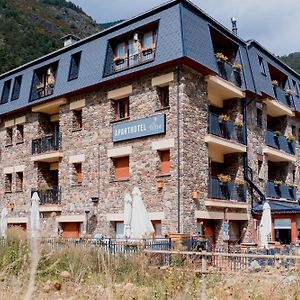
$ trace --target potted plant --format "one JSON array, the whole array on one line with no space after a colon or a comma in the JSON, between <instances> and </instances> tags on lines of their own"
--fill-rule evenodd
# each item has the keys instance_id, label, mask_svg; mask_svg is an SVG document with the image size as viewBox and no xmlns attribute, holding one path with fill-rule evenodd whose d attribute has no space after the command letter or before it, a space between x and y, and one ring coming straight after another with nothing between
<instances>
[{"instance_id":1,"label":"potted plant","mask_svg":"<svg viewBox=\"0 0 300 300\"><path fill-rule=\"evenodd\" d=\"M228 57L223 54L224 53L218 52L214 54L216 55L215 56L218 62L220 63L224 63L228 61Z\"/></svg>"},{"instance_id":2,"label":"potted plant","mask_svg":"<svg viewBox=\"0 0 300 300\"><path fill-rule=\"evenodd\" d=\"M237 193L240 199L243 200L245 197L245 191L244 187L246 183L246 181L242 178L237 178L236 177L235 182Z\"/></svg>"},{"instance_id":3,"label":"potted plant","mask_svg":"<svg viewBox=\"0 0 300 300\"><path fill-rule=\"evenodd\" d=\"M238 63L235 62L235 64L234 62L232 66L233 70L233 71L237 72L241 72L242 68L242 65Z\"/></svg>"},{"instance_id":4,"label":"potted plant","mask_svg":"<svg viewBox=\"0 0 300 300\"><path fill-rule=\"evenodd\" d=\"M222 173L220 174L218 174L217 177L220 182L221 185L225 185L229 183L231 180L231 179L230 175L226 175Z\"/></svg>"},{"instance_id":5,"label":"potted plant","mask_svg":"<svg viewBox=\"0 0 300 300\"><path fill-rule=\"evenodd\" d=\"M158 189L163 189L164 185L164 181L161 179L159 180L157 180L156 185Z\"/></svg>"},{"instance_id":6,"label":"potted plant","mask_svg":"<svg viewBox=\"0 0 300 300\"><path fill-rule=\"evenodd\" d=\"M147 55L151 54L153 52L153 48L151 47L147 47L149 48L142 48L141 52L142 52L144 56Z\"/></svg>"},{"instance_id":7,"label":"potted plant","mask_svg":"<svg viewBox=\"0 0 300 300\"><path fill-rule=\"evenodd\" d=\"M283 183L283 181L278 179L276 179L273 181L275 186L280 187Z\"/></svg>"},{"instance_id":8,"label":"potted plant","mask_svg":"<svg viewBox=\"0 0 300 300\"><path fill-rule=\"evenodd\" d=\"M274 132L274 136L277 137L282 136L282 132L278 130L277 130L275 131Z\"/></svg>"},{"instance_id":9,"label":"potted plant","mask_svg":"<svg viewBox=\"0 0 300 300\"><path fill-rule=\"evenodd\" d=\"M286 138L288 142L292 142L295 141L296 138L295 137L292 133L288 133L288 136L287 134Z\"/></svg>"},{"instance_id":10,"label":"potted plant","mask_svg":"<svg viewBox=\"0 0 300 300\"><path fill-rule=\"evenodd\" d=\"M246 183L244 179L240 178L236 178L235 180L235 184L238 186L242 186L246 184L244 183Z\"/></svg>"},{"instance_id":11,"label":"potted plant","mask_svg":"<svg viewBox=\"0 0 300 300\"><path fill-rule=\"evenodd\" d=\"M220 116L219 114L219 122L222 123L228 122L230 119L230 117L229 116L225 114L221 114Z\"/></svg>"},{"instance_id":12,"label":"potted plant","mask_svg":"<svg viewBox=\"0 0 300 300\"><path fill-rule=\"evenodd\" d=\"M243 138L242 131L244 125L242 120L240 119L236 119L234 123L236 131L237 137L239 141L242 141L242 136Z\"/></svg>"},{"instance_id":13,"label":"potted plant","mask_svg":"<svg viewBox=\"0 0 300 300\"><path fill-rule=\"evenodd\" d=\"M119 56L116 56L116 58L115 56L113 60L116 65L120 65L120 64L124 63L124 58Z\"/></svg>"},{"instance_id":14,"label":"potted plant","mask_svg":"<svg viewBox=\"0 0 300 300\"><path fill-rule=\"evenodd\" d=\"M289 96L294 94L294 90L290 89L287 89L285 92L287 93L285 94Z\"/></svg>"},{"instance_id":15,"label":"potted plant","mask_svg":"<svg viewBox=\"0 0 300 300\"><path fill-rule=\"evenodd\" d=\"M296 185L292 183L289 183L287 184L289 189L295 189L296 187Z\"/></svg>"}]
</instances>

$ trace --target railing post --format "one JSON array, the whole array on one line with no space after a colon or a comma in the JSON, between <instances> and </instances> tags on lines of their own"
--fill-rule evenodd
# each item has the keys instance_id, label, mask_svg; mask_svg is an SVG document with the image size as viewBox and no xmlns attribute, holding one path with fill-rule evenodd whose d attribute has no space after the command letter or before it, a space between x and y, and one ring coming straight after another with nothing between
<instances>
[{"instance_id":1,"label":"railing post","mask_svg":"<svg viewBox=\"0 0 300 300\"><path fill-rule=\"evenodd\" d=\"M201 258L201 271L202 273L206 273L207 269L207 257L206 255L202 253Z\"/></svg>"}]
</instances>

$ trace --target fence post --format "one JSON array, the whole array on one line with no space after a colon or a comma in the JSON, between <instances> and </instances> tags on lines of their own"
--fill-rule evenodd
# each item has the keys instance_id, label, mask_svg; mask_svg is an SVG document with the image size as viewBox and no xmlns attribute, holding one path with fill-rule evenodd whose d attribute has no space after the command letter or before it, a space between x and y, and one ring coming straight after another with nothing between
<instances>
[{"instance_id":1,"label":"fence post","mask_svg":"<svg viewBox=\"0 0 300 300\"><path fill-rule=\"evenodd\" d=\"M207 256L203 254L201 256L201 271L202 273L206 273L207 267Z\"/></svg>"}]
</instances>

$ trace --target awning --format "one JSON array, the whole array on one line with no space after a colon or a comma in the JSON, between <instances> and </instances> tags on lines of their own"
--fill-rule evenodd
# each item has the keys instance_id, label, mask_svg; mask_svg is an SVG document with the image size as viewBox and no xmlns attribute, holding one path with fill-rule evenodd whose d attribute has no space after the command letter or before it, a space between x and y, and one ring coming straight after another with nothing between
<instances>
[{"instance_id":1,"label":"awning","mask_svg":"<svg viewBox=\"0 0 300 300\"><path fill-rule=\"evenodd\" d=\"M277 213L285 214L290 213L295 214L299 213L300 215L300 207L299 203L295 203L276 201L268 201L271 208L271 214L279 214ZM263 208L263 204L257 204L252 210L253 214L262 214Z\"/></svg>"}]
</instances>

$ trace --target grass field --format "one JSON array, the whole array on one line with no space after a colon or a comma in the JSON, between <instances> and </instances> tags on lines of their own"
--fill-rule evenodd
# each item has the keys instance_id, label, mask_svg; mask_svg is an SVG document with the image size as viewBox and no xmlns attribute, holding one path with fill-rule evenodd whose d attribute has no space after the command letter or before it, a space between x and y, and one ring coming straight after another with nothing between
<instances>
[{"instance_id":1,"label":"grass field","mask_svg":"<svg viewBox=\"0 0 300 300\"><path fill-rule=\"evenodd\" d=\"M188 262L181 266L160 268L149 265L149 260L142 254L129 257L109 255L92 247L87 248L79 247L67 247L61 250L50 251L41 249L40 258L36 274L35 288L32 299L79 299L158 299L276 299L300 299L300 282L299 274L296 269L287 271L270 268L260 272L241 271L237 273L223 272L211 272L203 276L194 270L195 266ZM15 231L10 233L8 241L0 245L0 299L22 299L27 289L31 261L29 248L26 238L19 232Z\"/></svg>"}]
</instances>

